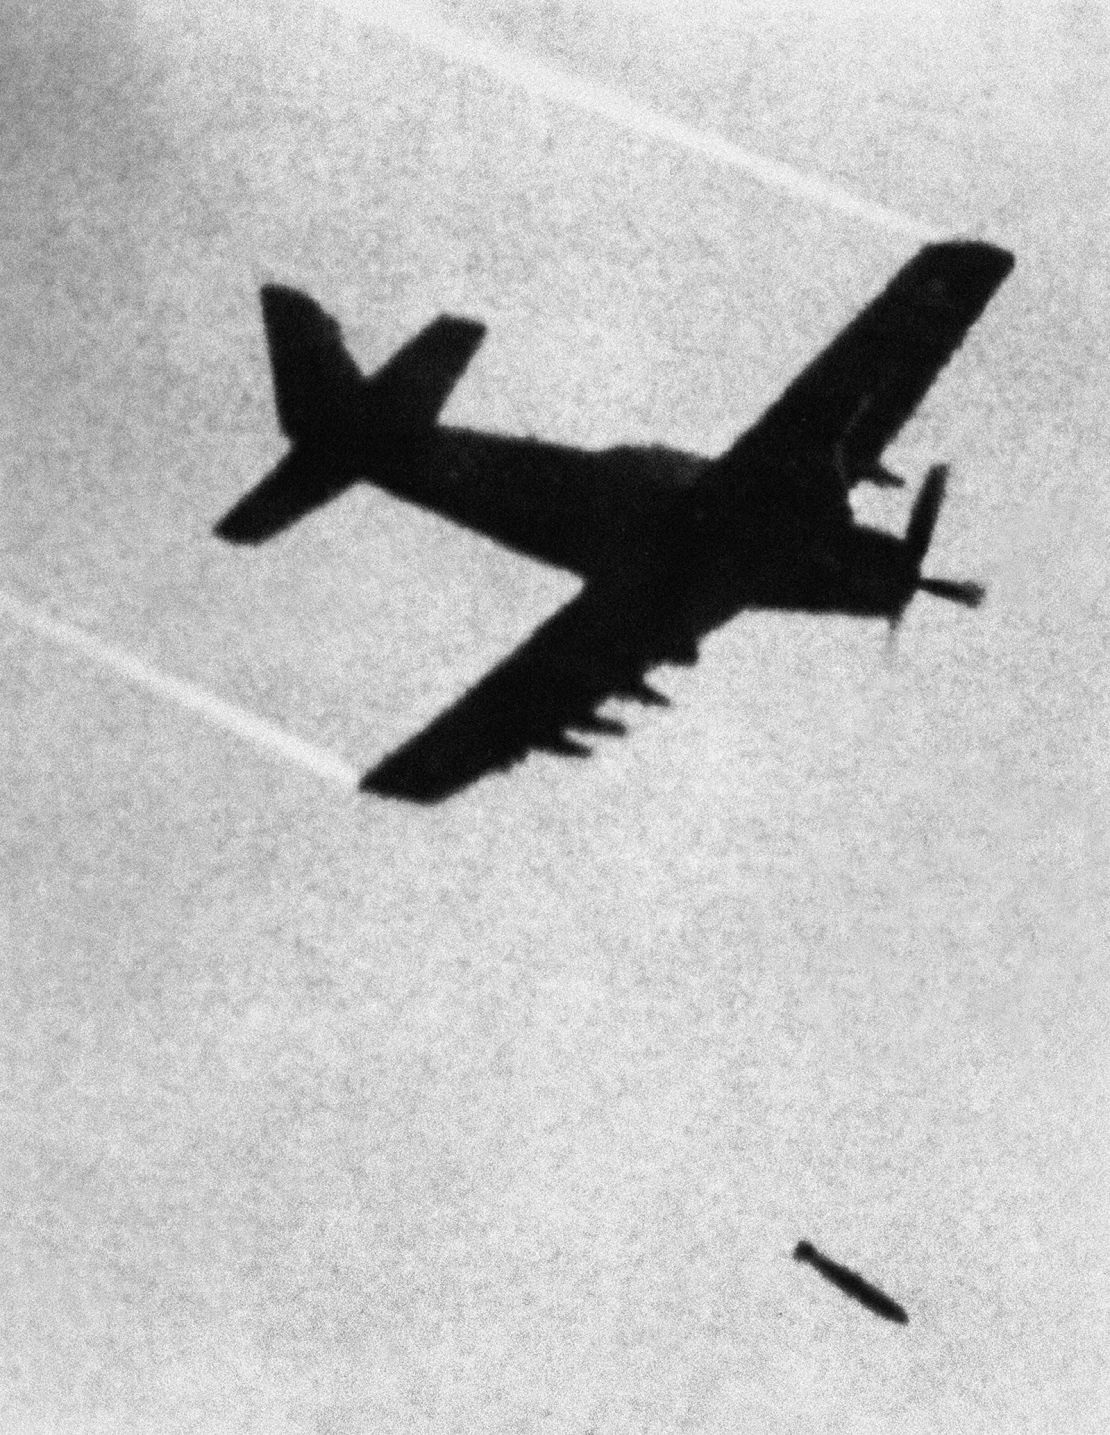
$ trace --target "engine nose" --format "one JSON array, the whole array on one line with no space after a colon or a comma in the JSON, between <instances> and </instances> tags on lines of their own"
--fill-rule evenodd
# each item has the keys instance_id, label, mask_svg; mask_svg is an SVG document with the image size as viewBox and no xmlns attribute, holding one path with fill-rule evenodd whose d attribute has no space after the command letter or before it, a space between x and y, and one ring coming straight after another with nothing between
<instances>
[{"instance_id":1,"label":"engine nose","mask_svg":"<svg viewBox=\"0 0 1110 1435\"><path fill-rule=\"evenodd\" d=\"M867 528L855 528L840 574L844 593L844 607L850 611L878 616L887 616L912 593L916 583L916 573L912 563L908 562L902 541L892 534Z\"/></svg>"}]
</instances>

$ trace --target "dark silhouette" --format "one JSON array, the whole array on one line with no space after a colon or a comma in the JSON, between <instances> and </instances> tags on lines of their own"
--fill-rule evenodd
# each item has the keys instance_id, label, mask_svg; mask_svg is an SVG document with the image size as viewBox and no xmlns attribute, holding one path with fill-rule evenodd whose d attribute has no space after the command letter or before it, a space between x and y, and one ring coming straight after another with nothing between
<instances>
[{"instance_id":1,"label":"dark silhouette","mask_svg":"<svg viewBox=\"0 0 1110 1435\"><path fill-rule=\"evenodd\" d=\"M794 1252L794 1259L811 1265L833 1284L873 1312L888 1320L903 1324L908 1323L908 1316L904 1308L854 1272L822 1255L807 1241L800 1241Z\"/></svg>"},{"instance_id":2,"label":"dark silhouette","mask_svg":"<svg viewBox=\"0 0 1110 1435\"><path fill-rule=\"evenodd\" d=\"M216 525L217 535L236 543L260 543L364 477L386 490L585 579L581 592L440 717L366 775L363 790L421 801L437 801L536 749L581 756L590 750L571 733L623 733L624 725L597 711L611 696L665 703L645 680L650 669L663 662L694 663L701 638L748 606L886 617L893 630L919 589L974 607L984 596L979 584L921 577L921 568L944 499L946 469L929 469L902 538L854 523L848 493L859 481L900 485L879 460L1014 264L1011 253L981 242L954 242L924 247L727 452L712 460L657 447L591 451L437 425L437 415L482 340L485 327L471 320L441 316L368 380L345 351L338 324L305 294L270 285L261 294L281 426L293 448L275 470Z\"/></svg>"}]
</instances>

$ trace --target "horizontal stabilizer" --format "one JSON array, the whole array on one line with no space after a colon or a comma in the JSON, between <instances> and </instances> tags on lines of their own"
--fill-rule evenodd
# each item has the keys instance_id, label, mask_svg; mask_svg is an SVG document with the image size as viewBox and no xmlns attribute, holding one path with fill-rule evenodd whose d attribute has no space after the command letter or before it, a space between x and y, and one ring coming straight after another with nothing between
<instances>
[{"instance_id":1,"label":"horizontal stabilizer","mask_svg":"<svg viewBox=\"0 0 1110 1435\"><path fill-rule=\"evenodd\" d=\"M275 536L309 513L330 501L351 485L354 477L322 453L295 448L252 490L241 499L214 527L214 534L228 542L241 545L257 545Z\"/></svg>"},{"instance_id":2,"label":"horizontal stabilizer","mask_svg":"<svg viewBox=\"0 0 1110 1435\"><path fill-rule=\"evenodd\" d=\"M402 347L368 382L367 396L372 412L372 424L393 433L408 434L421 432L435 424L443 407L485 336L486 326L476 321L443 314Z\"/></svg>"}]
</instances>

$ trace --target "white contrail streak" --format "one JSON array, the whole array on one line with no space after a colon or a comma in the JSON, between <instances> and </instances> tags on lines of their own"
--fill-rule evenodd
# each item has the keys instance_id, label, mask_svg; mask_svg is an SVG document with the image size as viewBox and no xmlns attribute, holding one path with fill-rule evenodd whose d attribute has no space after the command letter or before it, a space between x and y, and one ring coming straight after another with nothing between
<instances>
[{"instance_id":1,"label":"white contrail streak","mask_svg":"<svg viewBox=\"0 0 1110 1435\"><path fill-rule=\"evenodd\" d=\"M486 40L450 24L416 4L402 4L394 0L326 0L330 7L358 22L382 27L450 60L480 69L531 93L600 116L621 127L656 138L701 155L721 165L741 170L762 184L794 198L856 218L886 230L924 240L943 238L941 231L909 215L859 197L821 177L743 147L720 136L655 111L616 91L566 72L541 59Z\"/></svg>"},{"instance_id":2,"label":"white contrail streak","mask_svg":"<svg viewBox=\"0 0 1110 1435\"><path fill-rule=\"evenodd\" d=\"M0 610L20 626L84 656L153 693L203 717L206 721L252 744L255 748L275 755L354 791L361 774L339 757L274 726L263 719L192 684L164 673L144 660L114 646L76 626L45 613L0 590Z\"/></svg>"}]
</instances>

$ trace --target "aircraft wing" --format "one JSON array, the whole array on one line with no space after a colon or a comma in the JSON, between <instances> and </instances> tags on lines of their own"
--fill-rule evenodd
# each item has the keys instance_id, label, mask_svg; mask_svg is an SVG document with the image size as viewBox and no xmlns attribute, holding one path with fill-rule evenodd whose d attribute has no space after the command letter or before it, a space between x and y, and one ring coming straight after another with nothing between
<instances>
[{"instance_id":1,"label":"aircraft wing","mask_svg":"<svg viewBox=\"0 0 1110 1435\"><path fill-rule=\"evenodd\" d=\"M722 468L771 473L822 461L830 481L850 484L865 476L914 411L1014 265L1013 254L987 243L965 241L926 245L890 283L788 387L757 422L719 462Z\"/></svg>"},{"instance_id":2,"label":"aircraft wing","mask_svg":"<svg viewBox=\"0 0 1110 1435\"><path fill-rule=\"evenodd\" d=\"M361 790L428 803L444 799L493 771L509 768L534 749L585 757L591 750L567 731L623 733L623 724L599 716L596 709L607 697L623 694L659 704L666 701L644 683L644 673L653 663L649 615L653 606L638 589L593 583L536 630L509 658L502 662L424 730L386 758L362 779Z\"/></svg>"}]
</instances>

